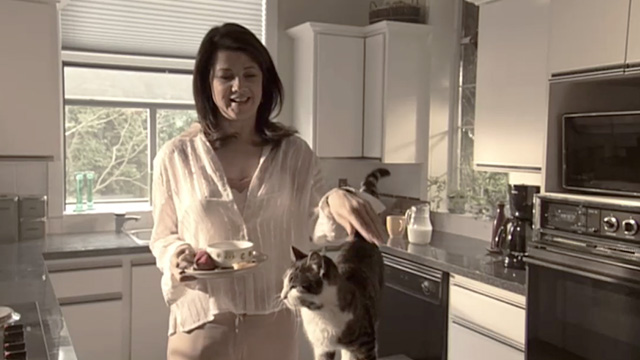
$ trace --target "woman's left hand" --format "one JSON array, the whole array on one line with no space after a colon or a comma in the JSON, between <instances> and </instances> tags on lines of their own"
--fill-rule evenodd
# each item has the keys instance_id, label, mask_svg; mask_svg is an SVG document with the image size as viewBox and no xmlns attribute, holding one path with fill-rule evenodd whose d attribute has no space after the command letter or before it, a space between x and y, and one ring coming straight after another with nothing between
<instances>
[{"instance_id":1,"label":"woman's left hand","mask_svg":"<svg viewBox=\"0 0 640 360\"><path fill-rule=\"evenodd\" d=\"M373 243L382 244L384 240L384 231L380 220L369 202L352 193L343 190L341 191L334 191L327 199L329 210L336 221L345 228L351 239L357 230L366 240Z\"/></svg>"}]
</instances>

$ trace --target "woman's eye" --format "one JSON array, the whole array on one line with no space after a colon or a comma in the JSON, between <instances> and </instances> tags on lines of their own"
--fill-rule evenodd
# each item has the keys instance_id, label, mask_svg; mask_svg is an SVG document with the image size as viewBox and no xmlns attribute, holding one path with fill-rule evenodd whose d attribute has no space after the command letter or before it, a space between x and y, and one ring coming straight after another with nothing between
<instances>
[{"instance_id":1,"label":"woman's eye","mask_svg":"<svg viewBox=\"0 0 640 360\"><path fill-rule=\"evenodd\" d=\"M251 73L247 74L244 76L247 78L254 78L258 75Z\"/></svg>"}]
</instances>

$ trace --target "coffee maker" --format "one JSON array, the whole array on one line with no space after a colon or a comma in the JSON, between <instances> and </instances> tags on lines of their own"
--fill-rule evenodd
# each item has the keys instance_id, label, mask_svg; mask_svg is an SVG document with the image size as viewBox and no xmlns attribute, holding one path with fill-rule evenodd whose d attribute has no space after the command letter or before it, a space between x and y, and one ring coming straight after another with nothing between
<instances>
[{"instance_id":1,"label":"coffee maker","mask_svg":"<svg viewBox=\"0 0 640 360\"><path fill-rule=\"evenodd\" d=\"M496 235L496 241L502 252L504 260L504 266L508 268L525 269L524 257L526 253L527 242L531 239L533 232L533 216L534 198L540 191L539 186L521 185L509 185L509 201L511 217L506 220Z\"/></svg>"}]
</instances>

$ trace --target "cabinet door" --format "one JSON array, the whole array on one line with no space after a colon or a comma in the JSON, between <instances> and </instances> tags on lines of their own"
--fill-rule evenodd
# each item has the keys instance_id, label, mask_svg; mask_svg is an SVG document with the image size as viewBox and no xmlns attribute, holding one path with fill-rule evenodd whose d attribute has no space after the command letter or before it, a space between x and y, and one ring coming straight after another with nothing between
<instances>
[{"instance_id":1,"label":"cabinet door","mask_svg":"<svg viewBox=\"0 0 640 360\"><path fill-rule=\"evenodd\" d=\"M550 51L549 61L551 74L596 69L605 69L613 67L621 67L625 60L625 55L627 40L627 30L630 0L553 0L551 4L551 18Z\"/></svg>"},{"instance_id":2,"label":"cabinet door","mask_svg":"<svg viewBox=\"0 0 640 360\"><path fill-rule=\"evenodd\" d=\"M480 7L476 96L475 138L474 145L474 163L479 170L502 171L539 172L542 164L545 126L547 119L547 79L548 15L550 1L510 0L489 3Z\"/></svg>"},{"instance_id":3,"label":"cabinet door","mask_svg":"<svg viewBox=\"0 0 640 360\"><path fill-rule=\"evenodd\" d=\"M95 302L65 305L60 306L78 359L105 360L109 360L122 359L122 343L123 329L122 325L123 311L121 300Z\"/></svg>"},{"instance_id":4,"label":"cabinet door","mask_svg":"<svg viewBox=\"0 0 640 360\"><path fill-rule=\"evenodd\" d=\"M51 156L60 159L62 146L61 95L61 68L58 29L58 13L55 2L45 3L22 1L0 1L0 63L0 155Z\"/></svg>"},{"instance_id":5,"label":"cabinet door","mask_svg":"<svg viewBox=\"0 0 640 360\"><path fill-rule=\"evenodd\" d=\"M364 157L373 158L382 158L382 142L384 98L385 52L385 34L379 34L366 38L365 43L365 67L364 90L364 124L363 153Z\"/></svg>"},{"instance_id":6,"label":"cabinet door","mask_svg":"<svg viewBox=\"0 0 640 360\"><path fill-rule=\"evenodd\" d=\"M165 303L161 291L161 272L153 265L132 267L132 284L131 359L166 359L166 350L168 335L169 309Z\"/></svg>"},{"instance_id":7,"label":"cabinet door","mask_svg":"<svg viewBox=\"0 0 640 360\"><path fill-rule=\"evenodd\" d=\"M364 73L364 39L354 37L320 34L317 37L316 54L317 58L316 75L316 84L315 125L317 153L318 157L361 157L363 142L363 95Z\"/></svg>"},{"instance_id":8,"label":"cabinet door","mask_svg":"<svg viewBox=\"0 0 640 360\"><path fill-rule=\"evenodd\" d=\"M492 339L491 338L455 323L450 322L448 333L448 360L490 359L495 360L525 360L525 354L521 351Z\"/></svg>"},{"instance_id":9,"label":"cabinet door","mask_svg":"<svg viewBox=\"0 0 640 360\"><path fill-rule=\"evenodd\" d=\"M629 19L629 32L627 54L627 63L637 69L640 69L640 0L631 0L631 11Z\"/></svg>"}]
</instances>

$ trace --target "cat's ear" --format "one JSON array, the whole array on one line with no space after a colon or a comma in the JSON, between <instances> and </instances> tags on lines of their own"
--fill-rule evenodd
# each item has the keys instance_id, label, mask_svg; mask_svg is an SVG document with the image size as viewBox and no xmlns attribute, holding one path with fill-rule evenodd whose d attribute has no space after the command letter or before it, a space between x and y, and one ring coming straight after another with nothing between
<instances>
[{"instance_id":1,"label":"cat's ear","mask_svg":"<svg viewBox=\"0 0 640 360\"><path fill-rule=\"evenodd\" d=\"M292 261L296 262L307 257L307 255L300 250L294 246L291 246L291 257Z\"/></svg>"}]
</instances>

